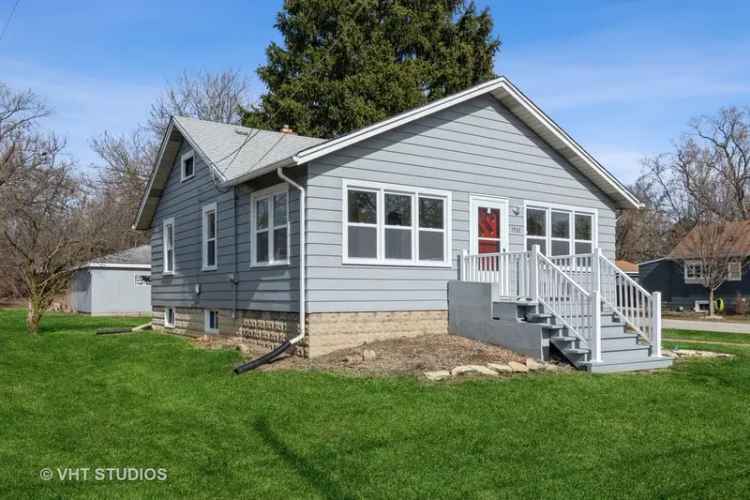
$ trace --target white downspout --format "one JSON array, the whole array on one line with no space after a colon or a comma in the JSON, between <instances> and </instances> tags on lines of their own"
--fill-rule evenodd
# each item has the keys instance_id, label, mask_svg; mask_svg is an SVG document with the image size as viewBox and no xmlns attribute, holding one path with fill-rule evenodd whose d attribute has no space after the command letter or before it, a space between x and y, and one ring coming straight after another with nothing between
<instances>
[{"instance_id":1,"label":"white downspout","mask_svg":"<svg viewBox=\"0 0 750 500\"><path fill-rule=\"evenodd\" d=\"M300 192L299 205L300 241L299 250L299 282L300 286L299 295L299 334L288 341L292 344L296 344L304 338L305 334L305 292L306 288L305 283L305 255L306 257L305 244L306 237L305 228L305 204L306 192L303 187L288 177L283 172L283 167L277 167L277 173L278 177L296 188Z\"/></svg>"}]
</instances>

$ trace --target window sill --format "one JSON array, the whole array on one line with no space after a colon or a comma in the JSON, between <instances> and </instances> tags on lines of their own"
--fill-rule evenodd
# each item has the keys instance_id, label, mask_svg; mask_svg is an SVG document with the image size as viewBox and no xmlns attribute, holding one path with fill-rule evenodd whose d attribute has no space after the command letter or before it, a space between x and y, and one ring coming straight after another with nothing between
<instances>
[{"instance_id":1,"label":"window sill","mask_svg":"<svg viewBox=\"0 0 750 500\"><path fill-rule=\"evenodd\" d=\"M195 176L195 174L191 175L190 176L181 178L180 183L186 182L194 178Z\"/></svg>"},{"instance_id":2,"label":"window sill","mask_svg":"<svg viewBox=\"0 0 750 500\"><path fill-rule=\"evenodd\" d=\"M162 276L174 276L175 274L175 272L173 271L163 271L162 274Z\"/></svg>"},{"instance_id":3,"label":"window sill","mask_svg":"<svg viewBox=\"0 0 750 500\"><path fill-rule=\"evenodd\" d=\"M287 261L278 261L280 262L258 263L253 263L249 266L251 269L256 268L263 268L278 267L289 266L291 262Z\"/></svg>"},{"instance_id":4,"label":"window sill","mask_svg":"<svg viewBox=\"0 0 750 500\"><path fill-rule=\"evenodd\" d=\"M218 329L214 330L210 329L205 329L204 332L205 334L212 335L217 335L219 334L219 330Z\"/></svg>"},{"instance_id":5,"label":"window sill","mask_svg":"<svg viewBox=\"0 0 750 500\"><path fill-rule=\"evenodd\" d=\"M216 271L218 268L218 266L205 266L201 268L202 273L203 272L212 271Z\"/></svg>"},{"instance_id":6,"label":"window sill","mask_svg":"<svg viewBox=\"0 0 750 500\"><path fill-rule=\"evenodd\" d=\"M399 261L390 262L366 259L353 259L345 258L341 260L343 265L374 266L397 267L416 267L439 268L453 268L453 262L421 262Z\"/></svg>"}]
</instances>

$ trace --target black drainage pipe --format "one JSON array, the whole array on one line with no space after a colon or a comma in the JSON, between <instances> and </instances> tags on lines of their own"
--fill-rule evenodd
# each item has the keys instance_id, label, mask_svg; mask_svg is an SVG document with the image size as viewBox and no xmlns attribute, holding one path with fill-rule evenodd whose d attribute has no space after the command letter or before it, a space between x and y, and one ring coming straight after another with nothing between
<instances>
[{"instance_id":1,"label":"black drainage pipe","mask_svg":"<svg viewBox=\"0 0 750 500\"><path fill-rule=\"evenodd\" d=\"M255 359L236 367L233 372L238 375L256 368L264 364L269 363L292 346L291 342L287 340L277 348Z\"/></svg>"}]
</instances>

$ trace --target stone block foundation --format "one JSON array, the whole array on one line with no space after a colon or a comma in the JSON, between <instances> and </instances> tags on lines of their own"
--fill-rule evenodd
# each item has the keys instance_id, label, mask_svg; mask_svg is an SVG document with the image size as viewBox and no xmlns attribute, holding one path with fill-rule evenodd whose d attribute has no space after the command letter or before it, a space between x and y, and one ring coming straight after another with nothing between
<instances>
[{"instance_id":1,"label":"stone block foundation","mask_svg":"<svg viewBox=\"0 0 750 500\"><path fill-rule=\"evenodd\" d=\"M428 334L448 334L448 314L446 310L427 311L357 312L325 313L310 313L306 315L306 338L298 345L297 354L308 357L315 357L337 350L352 347L379 340ZM261 350L270 350L298 333L298 314L284 312L237 310L237 320L232 319L232 310L219 310L219 335L236 336L245 339L247 343ZM163 328L164 306L154 306L152 324L154 329L182 335L199 336L206 334L204 327L204 309L185 307L175 307L175 328Z\"/></svg>"}]
</instances>

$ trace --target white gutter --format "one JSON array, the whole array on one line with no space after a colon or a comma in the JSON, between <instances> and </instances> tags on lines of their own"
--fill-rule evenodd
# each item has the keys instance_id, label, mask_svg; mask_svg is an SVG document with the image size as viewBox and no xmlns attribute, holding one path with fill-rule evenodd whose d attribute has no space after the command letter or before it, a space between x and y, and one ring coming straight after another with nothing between
<instances>
[{"instance_id":1,"label":"white gutter","mask_svg":"<svg viewBox=\"0 0 750 500\"><path fill-rule=\"evenodd\" d=\"M305 325L306 321L305 314L305 292L306 288L305 281L305 212L305 204L306 192L303 187L288 177L283 172L283 167L278 167L276 170L278 177L296 188L300 192L299 211L300 236L299 253L299 282L300 286L299 295L299 311L298 316L299 330L299 334L288 341L292 344L296 344L304 338L305 334Z\"/></svg>"}]
</instances>

